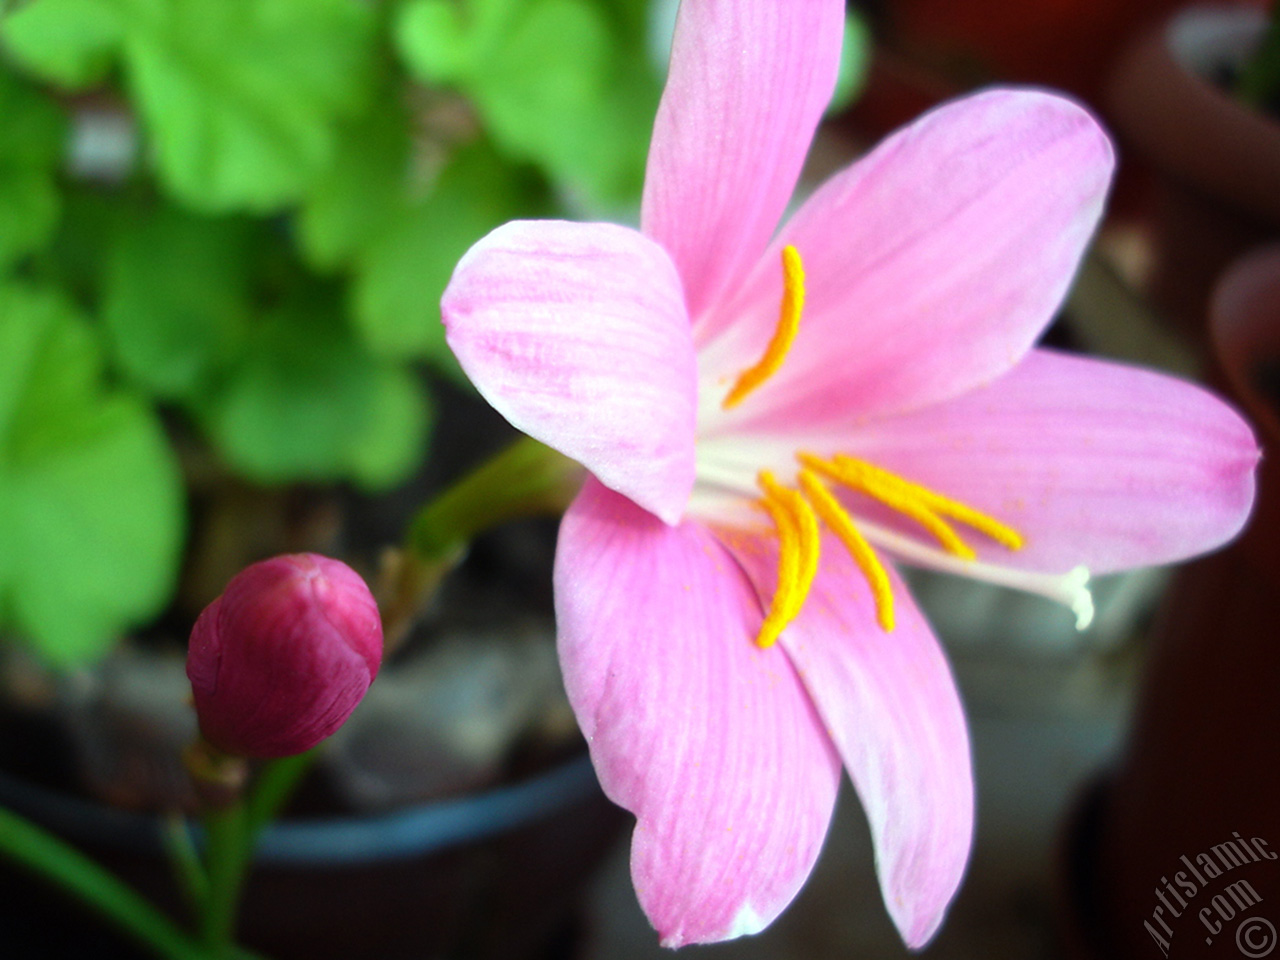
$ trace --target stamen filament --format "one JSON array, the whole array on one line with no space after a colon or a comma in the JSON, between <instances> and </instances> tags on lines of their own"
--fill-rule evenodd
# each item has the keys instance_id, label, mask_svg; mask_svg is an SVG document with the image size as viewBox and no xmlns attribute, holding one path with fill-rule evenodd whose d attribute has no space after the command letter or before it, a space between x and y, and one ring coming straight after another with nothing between
<instances>
[{"instance_id":1,"label":"stamen filament","mask_svg":"<svg viewBox=\"0 0 1280 960\"><path fill-rule=\"evenodd\" d=\"M1086 567L1079 566L1064 574L1052 574L1021 570L979 560L965 561L937 550L910 536L865 520L859 521L869 540L896 556L918 566L1039 595L1064 605L1075 613L1077 630L1085 630L1094 619L1095 611L1089 584L1090 574Z\"/></svg>"},{"instance_id":2,"label":"stamen filament","mask_svg":"<svg viewBox=\"0 0 1280 960\"><path fill-rule=\"evenodd\" d=\"M859 531L848 513L812 470L802 469L799 473L799 480L813 509L829 529L839 538L866 579L872 591L879 625L887 632L893 632L895 625L895 615L892 588L886 569L867 540Z\"/></svg>"},{"instance_id":3,"label":"stamen filament","mask_svg":"<svg viewBox=\"0 0 1280 960\"><path fill-rule=\"evenodd\" d=\"M773 645L781 633L798 615L807 597L818 568L820 544L817 516L797 491L782 487L768 471L761 471L757 480L764 494L761 503L773 520L779 536L779 557L778 580L770 606L756 640L758 647L767 648Z\"/></svg>"},{"instance_id":4,"label":"stamen filament","mask_svg":"<svg viewBox=\"0 0 1280 960\"><path fill-rule=\"evenodd\" d=\"M834 459L837 465L846 468L857 468L916 498L929 509L971 527L1011 550L1020 550L1024 545L1024 539L1018 531L962 503L937 493L929 488L913 483L879 467L843 454L837 454Z\"/></svg>"},{"instance_id":5,"label":"stamen filament","mask_svg":"<svg viewBox=\"0 0 1280 960\"><path fill-rule=\"evenodd\" d=\"M796 336L805 298L805 278L803 264L796 247L789 245L782 250L784 289L779 320L772 337L759 361L742 372L722 402L722 408L727 410L739 404L744 398L770 378L782 365Z\"/></svg>"},{"instance_id":6,"label":"stamen filament","mask_svg":"<svg viewBox=\"0 0 1280 960\"><path fill-rule=\"evenodd\" d=\"M976 559L976 552L961 539L954 529L913 491L899 485L906 482L891 474L876 470L869 464L846 457L837 457L834 462L824 461L810 454L801 452L797 455L799 460L808 467L850 488L860 491L918 522L932 535L947 552L967 560Z\"/></svg>"}]
</instances>

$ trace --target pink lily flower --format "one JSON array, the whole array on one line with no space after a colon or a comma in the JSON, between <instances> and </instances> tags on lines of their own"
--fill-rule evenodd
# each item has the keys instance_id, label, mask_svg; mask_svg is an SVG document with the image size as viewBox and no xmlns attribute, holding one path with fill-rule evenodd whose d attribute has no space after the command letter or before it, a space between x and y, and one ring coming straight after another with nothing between
<instances>
[{"instance_id":1,"label":"pink lily flower","mask_svg":"<svg viewBox=\"0 0 1280 960\"><path fill-rule=\"evenodd\" d=\"M765 928L795 896L813 866L828 826L842 767L849 772L869 818L885 902L907 945L918 948L933 936L958 885L972 844L973 790L966 721L944 654L891 564L892 558L1054 596L1089 619L1088 575L1177 560L1219 545L1240 530L1252 503L1257 446L1245 422L1206 391L1158 374L1032 347L1060 304L1101 212L1114 161L1106 136L1079 106L1040 92L991 90L931 112L828 181L778 228L837 73L844 0L684 0L649 158L640 231L602 223L512 222L490 233L460 261L441 305L451 347L480 392L518 428L583 463L591 475L561 524L555 572L559 646L567 690L607 795L636 815L631 871L640 902L666 946L723 940Z\"/></svg>"}]
</instances>

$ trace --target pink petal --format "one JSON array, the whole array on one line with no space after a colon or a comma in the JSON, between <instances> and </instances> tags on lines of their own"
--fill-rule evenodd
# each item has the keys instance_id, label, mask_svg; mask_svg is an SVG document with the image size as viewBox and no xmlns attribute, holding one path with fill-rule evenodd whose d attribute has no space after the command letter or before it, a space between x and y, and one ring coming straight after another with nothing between
<instances>
[{"instance_id":1,"label":"pink petal","mask_svg":"<svg viewBox=\"0 0 1280 960\"><path fill-rule=\"evenodd\" d=\"M741 322L703 358L710 377L730 377L759 356L776 323L781 290L780 244L794 244L805 262L808 296L799 335L781 371L735 411L735 421L765 428L811 421L913 409L957 395L1006 371L1028 350L1058 309L1100 215L1113 164L1111 145L1092 117L1070 101L1038 92L997 90L964 98L932 111L822 186L789 223L734 305Z\"/></svg>"},{"instance_id":2,"label":"pink petal","mask_svg":"<svg viewBox=\"0 0 1280 960\"><path fill-rule=\"evenodd\" d=\"M970 752L964 713L946 660L930 628L895 572L889 568L895 598L896 628L888 634L878 624L868 584L840 543L830 535L824 537L819 572L804 608L780 638L836 744L867 813L877 857L877 869L886 905L908 947L920 948L934 935L963 876L973 831L973 788ZM735 553L763 592L771 594L776 579L772 551L752 550L732 540Z\"/></svg>"},{"instance_id":3,"label":"pink petal","mask_svg":"<svg viewBox=\"0 0 1280 960\"><path fill-rule=\"evenodd\" d=\"M656 118L646 177L642 217L643 231L669 250L686 285L690 315L696 319L751 268L770 239L792 193L815 129L832 93L838 68L844 13L842 0L684 0L679 11L667 86Z\"/></svg>"},{"instance_id":4,"label":"pink petal","mask_svg":"<svg viewBox=\"0 0 1280 960\"><path fill-rule=\"evenodd\" d=\"M590 478L560 528L555 574L560 653L566 688L606 794L638 817L632 845L632 875L640 903L667 946L718 941L761 930L790 902L810 872L827 829L839 781L839 760L785 654L778 648L762 651L752 642L761 614L756 595L739 568L706 528L691 522L669 528Z\"/></svg>"},{"instance_id":5,"label":"pink petal","mask_svg":"<svg viewBox=\"0 0 1280 960\"><path fill-rule=\"evenodd\" d=\"M1004 565L1062 573L1083 564L1096 573L1176 561L1214 548L1233 537L1244 524L1254 498L1254 468L1260 455L1250 428L1232 408L1203 389L1160 373L1037 349L1001 380L936 407L855 427L838 441L825 441L986 512L1024 533L1026 548L1012 553L975 534L966 538L986 558Z\"/></svg>"},{"instance_id":6,"label":"pink petal","mask_svg":"<svg viewBox=\"0 0 1280 960\"><path fill-rule=\"evenodd\" d=\"M518 220L498 228L474 245L457 266L441 304L449 345L479 392L517 428L579 461L606 484L672 524L679 520L693 484L696 362L679 279L665 251L639 233L616 225Z\"/></svg>"}]
</instances>

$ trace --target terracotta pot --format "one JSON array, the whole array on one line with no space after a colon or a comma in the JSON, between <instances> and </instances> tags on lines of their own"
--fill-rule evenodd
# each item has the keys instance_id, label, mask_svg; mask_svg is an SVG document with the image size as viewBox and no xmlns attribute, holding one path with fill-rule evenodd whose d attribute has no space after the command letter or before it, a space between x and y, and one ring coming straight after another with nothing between
<instances>
[{"instance_id":1,"label":"terracotta pot","mask_svg":"<svg viewBox=\"0 0 1280 960\"><path fill-rule=\"evenodd\" d=\"M1150 292L1154 302L1173 327L1206 347L1205 323L1210 292L1225 267L1245 251L1280 234L1280 123L1235 101L1215 82L1234 73L1260 36L1266 20L1261 9L1236 6L1195 7L1178 14L1159 29L1143 36L1121 57L1107 88L1106 109L1123 148L1152 166L1155 176L1153 203L1155 260Z\"/></svg>"},{"instance_id":2,"label":"terracotta pot","mask_svg":"<svg viewBox=\"0 0 1280 960\"><path fill-rule=\"evenodd\" d=\"M1077 812L1068 834L1068 921L1075 939L1075 956L1092 958L1267 956L1280 922L1280 246L1248 258L1229 271L1214 295L1211 327L1221 366L1235 399L1256 419L1264 451L1257 504L1247 531L1227 549L1183 568L1175 579L1154 631L1128 743L1113 773L1096 783ZM1219 853L1234 850L1244 862L1226 867Z\"/></svg>"}]
</instances>

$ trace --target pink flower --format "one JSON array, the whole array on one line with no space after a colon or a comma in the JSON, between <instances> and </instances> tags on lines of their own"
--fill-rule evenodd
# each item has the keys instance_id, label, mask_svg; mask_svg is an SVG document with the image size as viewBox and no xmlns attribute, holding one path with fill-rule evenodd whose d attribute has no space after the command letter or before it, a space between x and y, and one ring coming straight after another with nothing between
<instances>
[{"instance_id":1,"label":"pink flower","mask_svg":"<svg viewBox=\"0 0 1280 960\"><path fill-rule=\"evenodd\" d=\"M893 558L1055 596L1089 619L1088 575L1184 558L1222 543L1241 528L1252 502L1256 443L1240 417L1202 390L1154 373L1032 348L1061 301L1102 210L1113 162L1107 137L1079 106L1040 92L991 90L931 112L831 179L776 231L836 76L843 0L684 0L649 159L640 232L606 224L515 221L492 232L462 258L441 304L451 347L481 393L517 427L583 463L592 474L562 522L555 573L560 652L567 690L607 794L637 816L631 867L638 898L666 945L716 941L763 929L789 903L810 872L827 828L843 765L867 809L886 905L908 945L922 946L936 931L968 860L973 818L970 752L961 704L940 647L888 561Z\"/></svg>"},{"instance_id":2,"label":"pink flower","mask_svg":"<svg viewBox=\"0 0 1280 960\"><path fill-rule=\"evenodd\" d=\"M262 758L288 756L304 752L335 732L350 716L379 670L382 653L382 628L377 606L362 578L343 563L315 554L282 555L251 565L232 579L224 592L202 612L192 632L187 663L201 734L210 744L228 754Z\"/></svg>"}]
</instances>

